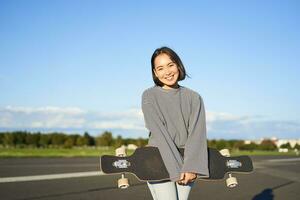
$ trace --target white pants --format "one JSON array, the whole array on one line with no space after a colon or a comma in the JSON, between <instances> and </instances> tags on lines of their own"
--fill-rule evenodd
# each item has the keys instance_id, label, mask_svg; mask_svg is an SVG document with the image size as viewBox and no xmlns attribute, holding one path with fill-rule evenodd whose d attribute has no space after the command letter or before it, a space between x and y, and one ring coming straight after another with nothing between
<instances>
[{"instance_id":1,"label":"white pants","mask_svg":"<svg viewBox=\"0 0 300 200\"><path fill-rule=\"evenodd\" d=\"M151 193L154 200L187 200L191 189L193 187L194 183L189 183L186 185L179 185L178 183L169 181L166 181L162 182L147 182L149 188Z\"/></svg>"}]
</instances>

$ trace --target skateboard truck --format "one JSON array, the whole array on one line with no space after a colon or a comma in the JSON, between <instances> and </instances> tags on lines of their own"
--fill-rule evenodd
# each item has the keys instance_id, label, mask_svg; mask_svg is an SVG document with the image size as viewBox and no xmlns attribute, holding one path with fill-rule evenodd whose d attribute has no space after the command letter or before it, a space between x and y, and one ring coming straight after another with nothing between
<instances>
[{"instance_id":1,"label":"skateboard truck","mask_svg":"<svg viewBox=\"0 0 300 200\"><path fill-rule=\"evenodd\" d=\"M229 177L229 178L226 179L226 183L227 187L232 188L236 187L238 184L237 179L234 177L233 177L231 173L228 173ZM235 167L239 167L240 165L240 163L233 161L232 162L228 162L226 165L229 167L233 168ZM223 156L228 157L230 157L230 153L228 149L224 149L220 150L220 152Z\"/></svg>"},{"instance_id":2,"label":"skateboard truck","mask_svg":"<svg viewBox=\"0 0 300 200\"><path fill-rule=\"evenodd\" d=\"M125 178L125 173L123 173L122 172L120 180L119 178L118 181L118 188L123 189L125 189L129 187L129 183L128 178ZM117 148L115 151L116 156L121 157L125 157L126 155L126 150L125 146L120 146L122 147ZM120 166L124 166L124 162L121 162L121 164ZM120 163L114 163L116 164L120 164Z\"/></svg>"}]
</instances>

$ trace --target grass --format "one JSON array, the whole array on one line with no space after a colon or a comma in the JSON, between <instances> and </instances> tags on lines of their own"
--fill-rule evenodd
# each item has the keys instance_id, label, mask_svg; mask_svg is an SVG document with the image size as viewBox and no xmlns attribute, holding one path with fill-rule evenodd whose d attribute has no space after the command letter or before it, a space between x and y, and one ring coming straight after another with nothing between
<instances>
[{"instance_id":1,"label":"grass","mask_svg":"<svg viewBox=\"0 0 300 200\"><path fill-rule=\"evenodd\" d=\"M282 157L282 155L287 156L293 156L298 155L292 150L286 153L275 151L268 151L256 150L254 151L235 151L231 152L231 155L234 156L244 155L255 156L277 156L281 155Z\"/></svg>"},{"instance_id":2,"label":"grass","mask_svg":"<svg viewBox=\"0 0 300 200\"><path fill-rule=\"evenodd\" d=\"M1 147L0 150L0 158L19 157L95 157L103 155L114 155L115 149L116 148L110 147L85 148L74 148L70 149L58 148L27 148L29 147L23 148L5 148ZM296 155L295 151L291 151L287 153L280 153L276 151L262 151L256 150L254 151L232 151L231 154L233 156L244 155L248 155L252 156L253 155L257 156L272 155ZM126 154L130 155L133 153L133 150L128 150Z\"/></svg>"},{"instance_id":3,"label":"grass","mask_svg":"<svg viewBox=\"0 0 300 200\"><path fill-rule=\"evenodd\" d=\"M112 147L102 147L97 148L74 148L70 149L58 148L0 148L0 158L17 157L95 157L103 155L114 155L115 153L114 154L115 149ZM128 155L132 154L132 150L128 150Z\"/></svg>"}]
</instances>

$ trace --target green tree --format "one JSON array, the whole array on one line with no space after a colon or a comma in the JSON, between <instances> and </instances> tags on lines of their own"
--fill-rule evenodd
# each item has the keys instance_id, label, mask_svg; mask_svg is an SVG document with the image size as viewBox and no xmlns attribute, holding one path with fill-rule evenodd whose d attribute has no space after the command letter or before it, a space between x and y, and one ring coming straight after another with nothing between
<instances>
[{"instance_id":1,"label":"green tree","mask_svg":"<svg viewBox=\"0 0 300 200\"><path fill-rule=\"evenodd\" d=\"M112 145L116 148L121 146L125 143L124 142L122 138L122 136L118 135L116 139L114 141L114 145Z\"/></svg>"},{"instance_id":2,"label":"green tree","mask_svg":"<svg viewBox=\"0 0 300 200\"><path fill-rule=\"evenodd\" d=\"M96 142L97 146L111 146L113 144L114 140L111 132L105 131L104 133L96 138Z\"/></svg>"},{"instance_id":3,"label":"green tree","mask_svg":"<svg viewBox=\"0 0 300 200\"><path fill-rule=\"evenodd\" d=\"M123 144L126 145L132 144L136 144L136 140L131 138L125 138L127 139L123 139Z\"/></svg>"},{"instance_id":4,"label":"green tree","mask_svg":"<svg viewBox=\"0 0 300 200\"><path fill-rule=\"evenodd\" d=\"M239 140L228 140L227 143L228 148L231 149L235 149L235 144L239 142L245 143L243 142L245 141Z\"/></svg>"},{"instance_id":5,"label":"green tree","mask_svg":"<svg viewBox=\"0 0 300 200\"><path fill-rule=\"evenodd\" d=\"M28 133L23 131L18 131L11 133L14 134L15 140L16 138L15 144L16 142L16 146L21 147L26 145L26 138Z\"/></svg>"},{"instance_id":6,"label":"green tree","mask_svg":"<svg viewBox=\"0 0 300 200\"><path fill-rule=\"evenodd\" d=\"M48 134L41 134L40 137L39 142L39 146L42 147L46 148L47 147L51 144L51 136Z\"/></svg>"},{"instance_id":7,"label":"green tree","mask_svg":"<svg viewBox=\"0 0 300 200\"><path fill-rule=\"evenodd\" d=\"M51 144L54 146L63 146L63 145L65 141L65 135L60 133L53 133L50 135L51 139Z\"/></svg>"},{"instance_id":8,"label":"green tree","mask_svg":"<svg viewBox=\"0 0 300 200\"><path fill-rule=\"evenodd\" d=\"M88 139L83 136L78 136L76 140L76 145L79 146L87 146L88 142Z\"/></svg>"},{"instance_id":9,"label":"green tree","mask_svg":"<svg viewBox=\"0 0 300 200\"><path fill-rule=\"evenodd\" d=\"M245 145L244 142L245 141L240 141L242 140L235 142L233 146L233 149L237 149L242 150L243 146Z\"/></svg>"},{"instance_id":10,"label":"green tree","mask_svg":"<svg viewBox=\"0 0 300 200\"><path fill-rule=\"evenodd\" d=\"M3 138L3 142L4 146L6 146L10 147L15 146L16 142L16 139L14 134L9 133L5 133Z\"/></svg>"},{"instance_id":11,"label":"green tree","mask_svg":"<svg viewBox=\"0 0 300 200\"><path fill-rule=\"evenodd\" d=\"M85 132L84 135L84 137L86 141L86 145L90 146L94 146L95 144L95 139L91 136L90 136L88 132Z\"/></svg>"},{"instance_id":12,"label":"green tree","mask_svg":"<svg viewBox=\"0 0 300 200\"><path fill-rule=\"evenodd\" d=\"M226 148L228 148L227 142L224 140L219 140L218 142L217 140L216 147L219 151L220 150Z\"/></svg>"},{"instance_id":13,"label":"green tree","mask_svg":"<svg viewBox=\"0 0 300 200\"><path fill-rule=\"evenodd\" d=\"M291 148L292 150L292 148L289 142L284 144L283 144L279 147L282 148L286 148L290 150Z\"/></svg>"},{"instance_id":14,"label":"green tree","mask_svg":"<svg viewBox=\"0 0 300 200\"><path fill-rule=\"evenodd\" d=\"M259 146L258 148L261 150L272 151L276 150L277 148L273 141L269 140L263 140Z\"/></svg>"},{"instance_id":15,"label":"green tree","mask_svg":"<svg viewBox=\"0 0 300 200\"><path fill-rule=\"evenodd\" d=\"M208 140L207 143L208 147L212 148L216 148L217 144L216 140L214 139L210 140Z\"/></svg>"},{"instance_id":16,"label":"green tree","mask_svg":"<svg viewBox=\"0 0 300 200\"><path fill-rule=\"evenodd\" d=\"M142 147L146 145L147 143L147 139L139 138L136 140L136 144L138 147Z\"/></svg>"},{"instance_id":17,"label":"green tree","mask_svg":"<svg viewBox=\"0 0 300 200\"><path fill-rule=\"evenodd\" d=\"M0 145L3 145L3 141L4 135L3 133L0 133Z\"/></svg>"},{"instance_id":18,"label":"green tree","mask_svg":"<svg viewBox=\"0 0 300 200\"><path fill-rule=\"evenodd\" d=\"M69 135L65 141L64 144L64 148L73 148L73 145L74 147L77 141L78 135Z\"/></svg>"},{"instance_id":19,"label":"green tree","mask_svg":"<svg viewBox=\"0 0 300 200\"><path fill-rule=\"evenodd\" d=\"M297 143L294 147L294 149L300 150L300 145Z\"/></svg>"},{"instance_id":20,"label":"green tree","mask_svg":"<svg viewBox=\"0 0 300 200\"><path fill-rule=\"evenodd\" d=\"M28 133L27 135L26 133L26 137L25 141L26 139L26 144L30 146L37 147L38 147L39 143L40 135L40 133L35 133L31 134L33 133Z\"/></svg>"},{"instance_id":21,"label":"green tree","mask_svg":"<svg viewBox=\"0 0 300 200\"><path fill-rule=\"evenodd\" d=\"M252 151L258 148L258 145L252 142L249 144L244 144L239 147L240 150L245 150Z\"/></svg>"}]
</instances>

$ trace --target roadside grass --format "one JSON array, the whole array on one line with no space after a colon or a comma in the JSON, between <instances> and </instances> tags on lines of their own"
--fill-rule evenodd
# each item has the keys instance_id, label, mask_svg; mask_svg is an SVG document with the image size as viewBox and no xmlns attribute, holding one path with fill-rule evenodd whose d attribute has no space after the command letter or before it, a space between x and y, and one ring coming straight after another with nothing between
<instances>
[{"instance_id":1,"label":"roadside grass","mask_svg":"<svg viewBox=\"0 0 300 200\"><path fill-rule=\"evenodd\" d=\"M270 151L255 150L253 151L232 151L231 154L233 156L245 155L252 156L299 156L299 152L298 155L297 155L295 151L291 150L291 151L284 153L286 152Z\"/></svg>"},{"instance_id":2,"label":"roadside grass","mask_svg":"<svg viewBox=\"0 0 300 200\"><path fill-rule=\"evenodd\" d=\"M0 148L0 158L19 157L97 157L103 155L114 155L116 150L112 147L106 147L88 148L82 147L84 148L73 148L69 149L61 148ZM133 152L133 150L128 150L126 154L131 155Z\"/></svg>"},{"instance_id":3,"label":"roadside grass","mask_svg":"<svg viewBox=\"0 0 300 200\"><path fill-rule=\"evenodd\" d=\"M8 148L0 147L0 158L4 158L27 157L97 157L103 155L115 155L115 147L94 147L96 148L87 147L77 148L79 147L69 149L63 148L32 148L28 147L24 148ZM294 151L290 151L286 153L282 153L277 151L262 151L256 150L254 151L231 151L231 156L247 155L252 156L260 156L273 155L271 156L282 155L292 156L298 155ZM127 150L127 155L130 155L135 151L131 150Z\"/></svg>"}]
</instances>

